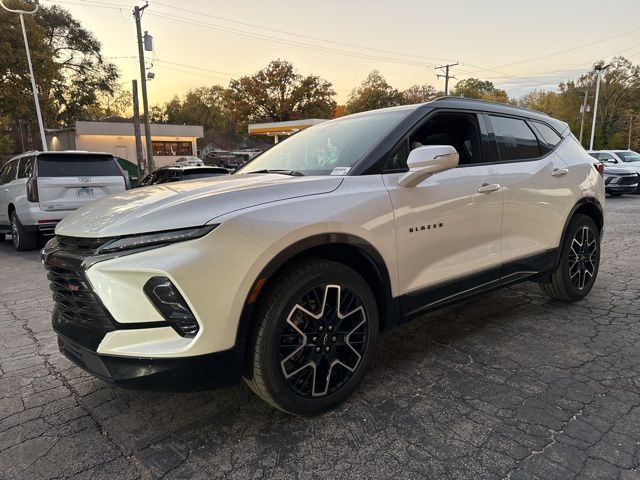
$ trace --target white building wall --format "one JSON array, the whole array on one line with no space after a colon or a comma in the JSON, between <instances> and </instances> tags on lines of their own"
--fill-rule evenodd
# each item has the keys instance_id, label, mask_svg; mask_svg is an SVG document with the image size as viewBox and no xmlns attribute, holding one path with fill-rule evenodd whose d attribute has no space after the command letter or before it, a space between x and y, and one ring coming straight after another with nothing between
<instances>
[{"instance_id":1,"label":"white building wall","mask_svg":"<svg viewBox=\"0 0 640 480\"><path fill-rule=\"evenodd\" d=\"M135 164L137 162L136 157L135 136L97 135L76 135L76 149L81 150L93 151L110 153L128 160ZM197 152L196 138L191 137L175 137L153 136L151 141L186 141L191 142L194 157ZM154 161L156 168L169 165L176 161L180 156L154 156ZM143 156L146 162L146 144L144 136L142 140Z\"/></svg>"}]
</instances>

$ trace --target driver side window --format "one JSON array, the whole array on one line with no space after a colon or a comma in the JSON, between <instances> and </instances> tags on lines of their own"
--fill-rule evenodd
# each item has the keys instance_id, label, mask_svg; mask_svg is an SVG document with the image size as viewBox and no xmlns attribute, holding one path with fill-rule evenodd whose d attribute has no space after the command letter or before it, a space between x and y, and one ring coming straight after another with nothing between
<instances>
[{"instance_id":1,"label":"driver side window","mask_svg":"<svg viewBox=\"0 0 640 480\"><path fill-rule=\"evenodd\" d=\"M605 153L600 153L598 158L600 162L610 164L617 164L618 162L611 154Z\"/></svg>"},{"instance_id":2,"label":"driver side window","mask_svg":"<svg viewBox=\"0 0 640 480\"><path fill-rule=\"evenodd\" d=\"M385 164L385 171L401 171L407 169L407 160L410 151L422 146L433 145L449 145L454 147L460 156L459 165L466 165L483 163L482 144L479 126L476 114L457 112L444 112L438 113L427 120L397 145L390 155Z\"/></svg>"}]
</instances>

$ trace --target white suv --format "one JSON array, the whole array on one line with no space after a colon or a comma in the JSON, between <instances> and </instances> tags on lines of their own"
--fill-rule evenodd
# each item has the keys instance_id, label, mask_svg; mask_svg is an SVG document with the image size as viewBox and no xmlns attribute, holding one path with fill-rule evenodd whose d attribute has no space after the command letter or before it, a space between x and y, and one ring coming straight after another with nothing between
<instances>
[{"instance_id":1,"label":"white suv","mask_svg":"<svg viewBox=\"0 0 640 480\"><path fill-rule=\"evenodd\" d=\"M113 156L109 154L73 151L60 152L28 152L17 156L8 161L0 172L0 240L4 241L6 233L11 233L14 245L17 250L29 250L37 248L38 237L42 234L52 234L57 223L69 213L90 201L112 193L121 192L127 188L128 179Z\"/></svg>"},{"instance_id":2,"label":"white suv","mask_svg":"<svg viewBox=\"0 0 640 480\"><path fill-rule=\"evenodd\" d=\"M623 167L635 173L640 176L640 154L630 150L601 150L599 151L588 151L589 155L595 158L604 164L610 166ZM635 193L640 194L640 184L639 182Z\"/></svg>"},{"instance_id":3,"label":"white suv","mask_svg":"<svg viewBox=\"0 0 640 480\"><path fill-rule=\"evenodd\" d=\"M430 103L373 111L340 118L304 130L264 152L233 175L144 188L91 203L63 220L43 252L57 306L52 319L62 353L94 375L114 383L166 388L194 387L196 379L213 386L237 382L243 377L259 396L284 411L311 416L339 404L356 386L371 363L378 334L437 307L523 280L537 281L549 297L577 302L592 289L598 270L603 222L604 185L593 161L562 122L530 110L459 98L444 98Z\"/></svg>"}]
</instances>

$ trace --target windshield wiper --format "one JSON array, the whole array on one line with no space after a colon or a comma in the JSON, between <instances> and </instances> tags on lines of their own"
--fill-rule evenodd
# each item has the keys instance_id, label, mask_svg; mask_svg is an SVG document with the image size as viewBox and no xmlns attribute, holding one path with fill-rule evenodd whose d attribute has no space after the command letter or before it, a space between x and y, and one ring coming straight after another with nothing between
<instances>
[{"instance_id":1,"label":"windshield wiper","mask_svg":"<svg viewBox=\"0 0 640 480\"><path fill-rule=\"evenodd\" d=\"M304 176L304 174L298 171L293 170L277 169L262 169L260 170L254 170L256 171L247 172L247 174L266 173L272 173L293 176Z\"/></svg>"}]
</instances>

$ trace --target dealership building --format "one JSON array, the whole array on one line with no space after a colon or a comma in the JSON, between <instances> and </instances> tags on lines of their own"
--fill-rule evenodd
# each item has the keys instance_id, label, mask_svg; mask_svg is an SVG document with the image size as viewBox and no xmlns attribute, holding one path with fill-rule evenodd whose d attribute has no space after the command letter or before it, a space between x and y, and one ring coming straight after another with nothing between
<instances>
[{"instance_id":1,"label":"dealership building","mask_svg":"<svg viewBox=\"0 0 640 480\"><path fill-rule=\"evenodd\" d=\"M135 164L136 156L134 125L132 121L77 121L73 126L47 131L47 141L49 150L53 151L70 150L81 150L113 153L115 156L126 159ZM167 166L182 156L197 156L196 140L204 135L203 126L187 125L151 124L151 137L155 167ZM143 156L146 160L145 126L141 123L141 131Z\"/></svg>"}]
</instances>

